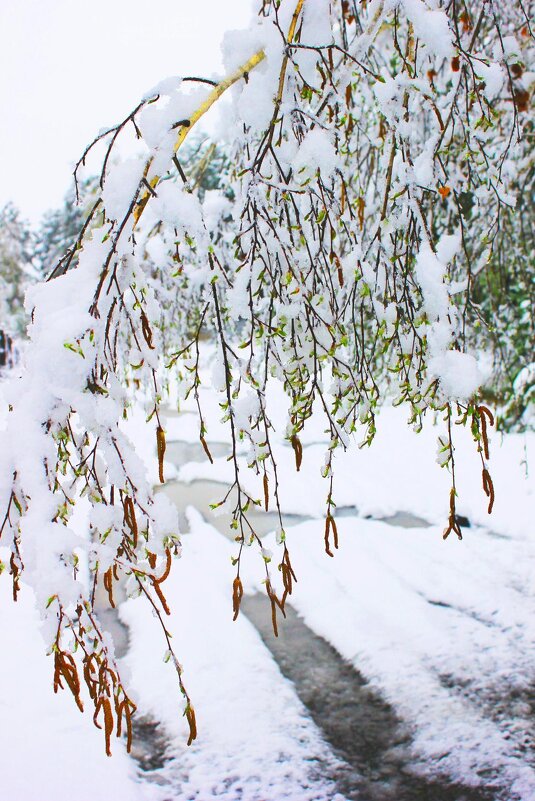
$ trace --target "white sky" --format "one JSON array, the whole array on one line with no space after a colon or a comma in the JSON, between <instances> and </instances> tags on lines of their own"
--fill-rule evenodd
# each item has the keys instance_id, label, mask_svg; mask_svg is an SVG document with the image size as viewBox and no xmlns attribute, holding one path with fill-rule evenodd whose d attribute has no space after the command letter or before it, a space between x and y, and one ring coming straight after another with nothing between
<instances>
[{"instance_id":1,"label":"white sky","mask_svg":"<svg viewBox=\"0 0 535 801\"><path fill-rule=\"evenodd\" d=\"M72 167L87 145L100 129L121 119L135 106L143 94L165 77L176 75L196 75L208 77L222 69L219 44L225 30L247 26L251 5L250 0L0 0L0 96L2 100L2 123L0 127L0 206L11 199L31 221L35 222L46 209L60 205L71 180Z\"/></svg>"}]
</instances>

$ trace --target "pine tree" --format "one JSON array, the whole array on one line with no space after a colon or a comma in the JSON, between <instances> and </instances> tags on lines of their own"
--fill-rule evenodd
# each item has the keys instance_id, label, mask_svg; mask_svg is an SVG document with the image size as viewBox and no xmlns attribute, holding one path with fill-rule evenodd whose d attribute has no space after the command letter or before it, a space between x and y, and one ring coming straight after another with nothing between
<instances>
[{"instance_id":1,"label":"pine tree","mask_svg":"<svg viewBox=\"0 0 535 801\"><path fill-rule=\"evenodd\" d=\"M85 211L83 207L77 204L73 193L69 193L65 198L63 204L60 208L47 211L43 216L36 234L36 240L34 252L34 263L42 278L46 278L64 255L75 239L83 223L85 216Z\"/></svg>"},{"instance_id":2,"label":"pine tree","mask_svg":"<svg viewBox=\"0 0 535 801\"><path fill-rule=\"evenodd\" d=\"M13 204L9 203L0 210L0 328L10 334L19 335L24 332L26 325L26 317L24 309L24 293L30 281L35 278L35 270L33 264L33 257L34 239L29 226L21 217L19 212Z\"/></svg>"}]
</instances>

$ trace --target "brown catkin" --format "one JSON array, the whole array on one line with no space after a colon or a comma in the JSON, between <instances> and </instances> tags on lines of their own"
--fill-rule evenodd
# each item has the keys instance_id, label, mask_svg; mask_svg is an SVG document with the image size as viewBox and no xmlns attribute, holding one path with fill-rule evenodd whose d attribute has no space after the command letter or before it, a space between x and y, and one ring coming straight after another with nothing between
<instances>
[{"instance_id":1,"label":"brown catkin","mask_svg":"<svg viewBox=\"0 0 535 801\"><path fill-rule=\"evenodd\" d=\"M485 467L482 471L482 479L483 489L489 500L488 510L488 514L492 513L495 497L493 482L489 472Z\"/></svg>"},{"instance_id":2,"label":"brown catkin","mask_svg":"<svg viewBox=\"0 0 535 801\"><path fill-rule=\"evenodd\" d=\"M107 756L111 756L111 737L114 727L112 710L110 700L107 698L102 698L102 705L104 712L104 725L106 749Z\"/></svg>"},{"instance_id":3,"label":"brown catkin","mask_svg":"<svg viewBox=\"0 0 535 801\"><path fill-rule=\"evenodd\" d=\"M103 574L103 582L105 590L108 594L109 602L112 608L115 608L115 605L113 593L113 579L112 568L110 568Z\"/></svg>"},{"instance_id":4,"label":"brown catkin","mask_svg":"<svg viewBox=\"0 0 535 801\"><path fill-rule=\"evenodd\" d=\"M160 584L153 579L153 586L156 593L166 614L166 615L170 616L171 613L165 597L159 585Z\"/></svg>"},{"instance_id":5,"label":"brown catkin","mask_svg":"<svg viewBox=\"0 0 535 801\"><path fill-rule=\"evenodd\" d=\"M130 708L130 704L127 700L125 708L125 712L127 731L127 753L130 753L132 745L132 712Z\"/></svg>"},{"instance_id":6,"label":"brown catkin","mask_svg":"<svg viewBox=\"0 0 535 801\"><path fill-rule=\"evenodd\" d=\"M296 470L299 471L302 463L302 445L297 435L293 435L291 439L291 443L294 451L295 456Z\"/></svg>"},{"instance_id":7,"label":"brown catkin","mask_svg":"<svg viewBox=\"0 0 535 801\"><path fill-rule=\"evenodd\" d=\"M456 534L459 540L462 540L462 533L456 517L456 505L455 500L456 494L453 486L450 491L450 510L447 527L443 533L443 540L447 539L452 530Z\"/></svg>"},{"instance_id":8,"label":"brown catkin","mask_svg":"<svg viewBox=\"0 0 535 801\"><path fill-rule=\"evenodd\" d=\"M165 483L164 472L164 460L166 445L165 433L162 427L158 426L156 431L157 437L157 452L158 456L159 476L160 483Z\"/></svg>"},{"instance_id":9,"label":"brown catkin","mask_svg":"<svg viewBox=\"0 0 535 801\"><path fill-rule=\"evenodd\" d=\"M200 439L200 441L204 450L204 451L208 458L211 464L213 464L214 463L213 458L210 451L206 441L204 437L201 434Z\"/></svg>"},{"instance_id":10,"label":"brown catkin","mask_svg":"<svg viewBox=\"0 0 535 801\"><path fill-rule=\"evenodd\" d=\"M147 344L150 349L154 349L152 338L152 331L147 317L144 311L141 309L141 316L142 330L143 336Z\"/></svg>"},{"instance_id":11,"label":"brown catkin","mask_svg":"<svg viewBox=\"0 0 535 801\"><path fill-rule=\"evenodd\" d=\"M125 706L128 701L124 700L122 702L116 705L116 736L119 738L122 732L122 717Z\"/></svg>"},{"instance_id":12,"label":"brown catkin","mask_svg":"<svg viewBox=\"0 0 535 801\"><path fill-rule=\"evenodd\" d=\"M166 553L166 565L164 571L160 577L152 579L158 584L162 584L168 577L171 569L172 563L172 558L170 549L166 547L165 555Z\"/></svg>"},{"instance_id":13,"label":"brown catkin","mask_svg":"<svg viewBox=\"0 0 535 801\"><path fill-rule=\"evenodd\" d=\"M489 452L489 448L487 428L487 416L489 421L490 426L494 426L494 416L486 406L480 405L478 408L481 424L481 431L483 443L485 460L489 460L490 457Z\"/></svg>"},{"instance_id":14,"label":"brown catkin","mask_svg":"<svg viewBox=\"0 0 535 801\"><path fill-rule=\"evenodd\" d=\"M325 553L331 557L335 557L330 548L330 544L329 537L331 526L334 521L330 513L326 515L325 528L324 538L325 546Z\"/></svg>"},{"instance_id":15,"label":"brown catkin","mask_svg":"<svg viewBox=\"0 0 535 801\"><path fill-rule=\"evenodd\" d=\"M90 698L94 700L96 696L96 690L97 682L94 675L94 667L93 663L95 656L94 654L89 654L84 660L83 668L84 680L89 692Z\"/></svg>"},{"instance_id":16,"label":"brown catkin","mask_svg":"<svg viewBox=\"0 0 535 801\"><path fill-rule=\"evenodd\" d=\"M124 519L126 524L132 533L132 539L133 547L136 548L138 540L138 529L133 499L127 496L123 498Z\"/></svg>"},{"instance_id":17,"label":"brown catkin","mask_svg":"<svg viewBox=\"0 0 535 801\"><path fill-rule=\"evenodd\" d=\"M243 588L242 583L238 575L234 580L233 585L233 620L235 621L239 615L241 600L243 596Z\"/></svg>"},{"instance_id":18,"label":"brown catkin","mask_svg":"<svg viewBox=\"0 0 535 801\"><path fill-rule=\"evenodd\" d=\"M188 703L185 712L186 717L189 725L189 737L187 743L189 747L197 737L197 731L195 713L193 708L189 702Z\"/></svg>"},{"instance_id":19,"label":"brown catkin","mask_svg":"<svg viewBox=\"0 0 535 801\"><path fill-rule=\"evenodd\" d=\"M94 724L98 729L102 729L102 727L98 721L98 716L103 703L103 698L99 697L96 702L95 705L95 710L93 716L93 720Z\"/></svg>"}]
</instances>

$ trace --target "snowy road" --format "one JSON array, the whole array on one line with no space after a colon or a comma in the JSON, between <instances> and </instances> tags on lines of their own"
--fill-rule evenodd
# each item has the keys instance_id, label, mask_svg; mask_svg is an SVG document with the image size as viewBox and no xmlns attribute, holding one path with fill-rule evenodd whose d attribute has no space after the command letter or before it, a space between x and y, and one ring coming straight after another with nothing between
<instances>
[{"instance_id":1,"label":"snowy road","mask_svg":"<svg viewBox=\"0 0 535 801\"><path fill-rule=\"evenodd\" d=\"M442 778L419 775L411 770L414 757L411 751L411 730L396 714L394 710L354 667L347 662L323 639L314 634L290 606L287 610L287 620L281 624L279 638L274 637L270 623L270 605L263 595L258 594L245 599L243 610L260 632L264 641L274 656L283 675L291 680L308 712L335 752L344 762L333 775L337 788L345 798L375 801L488 801L494 794L482 788L472 788L450 782Z\"/></svg>"},{"instance_id":2,"label":"snowy road","mask_svg":"<svg viewBox=\"0 0 535 801\"><path fill-rule=\"evenodd\" d=\"M323 552L322 521L294 513L288 539L299 582L278 641L271 634L270 615L251 553L250 578L239 622L231 624L231 568L223 575L233 549L225 516L214 517L208 507L223 489L216 481L195 477L190 483L171 481L165 489L183 514L191 502L211 521L209 526L191 511L188 534L184 534L184 556L172 576L171 604L176 611L187 608L188 622L180 615L179 651L187 654L186 677L199 687L191 692L201 705L201 738L193 749L183 748L175 715L168 723L174 740L159 779L165 781L162 798L273 801L280 799L358 799L376 801L485 801L535 798L535 748L532 719L535 708L534 611L531 572L535 566L535 548L529 540L467 528L463 544L443 543L438 527L427 527L414 513L402 511L383 522L359 518L347 508L340 517L341 547L332 561ZM181 470L191 476L203 458L201 446L175 441L168 452L177 464L191 463ZM133 633L133 644L146 641L146 628L136 613L124 612ZM255 525L263 536L276 525L273 516L258 511ZM150 713L161 718L168 694L150 702ZM225 446L220 443L218 456L225 460ZM137 659L131 659L135 680ZM277 547L267 536L267 548Z\"/></svg>"}]
</instances>

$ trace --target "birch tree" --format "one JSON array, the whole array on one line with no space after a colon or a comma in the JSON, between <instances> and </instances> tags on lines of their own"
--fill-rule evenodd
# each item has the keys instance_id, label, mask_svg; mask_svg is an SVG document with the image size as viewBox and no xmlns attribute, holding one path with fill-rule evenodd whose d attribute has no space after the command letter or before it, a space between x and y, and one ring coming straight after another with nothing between
<instances>
[{"instance_id":1,"label":"birch tree","mask_svg":"<svg viewBox=\"0 0 535 801\"><path fill-rule=\"evenodd\" d=\"M238 616L242 589L240 574L243 549L263 547L248 514L258 504L277 510L279 553L264 564L275 629L295 580L279 499L267 385L279 381L287 397L287 435L299 471L302 457L301 433L312 413L323 416L330 440L321 469L325 479L325 558L337 549L335 456L354 442L372 445L379 407L386 402L406 407L408 424L419 429L426 414L437 413L442 421L439 458L452 477L444 537L461 534L456 515L455 423L470 427L480 459L482 488L491 513L494 497L487 432L495 419L480 394L479 350L488 347L499 366L509 358L489 331L489 310L481 306L480 283L508 258L510 232L530 229L528 194L533 181L531 94L533 82L533 3L528 0L361 0L262 0L249 31L229 32L224 43L226 74L218 82L190 76L166 80L149 92L122 122L99 135L82 156L80 165L97 142L106 145L97 195L83 228L46 282L31 288L25 301L32 316L25 372L6 389L10 407L1 450L0 535L10 552L9 568L15 601L23 578L35 591L54 665L54 688L68 688L81 708L81 682L87 684L96 722L103 725L108 753L113 732L128 731L135 707L109 649L94 606L97 588L103 584L112 605L119 580L130 596L142 594L154 610L183 695L191 742L196 736L195 715L166 627L164 584L180 545L176 510L162 493L155 494L122 422L131 414L134 383L149 397L148 424L153 426L162 483L166 439L160 407L171 375L183 394L199 398L201 333L208 333L216 349L214 380L232 445L232 528L236 538L234 608ZM225 153L218 188L198 196L205 149L185 160L183 144L202 118L226 96L219 153ZM237 453L239 443L248 444L248 465L262 479L263 499L251 497L244 488ZM116 161L115 147L132 128L145 148L143 156ZM199 438L210 459L202 408L199 401ZM519 268L528 287L534 264L526 257ZM506 304L513 320L516 304Z\"/></svg>"}]
</instances>

